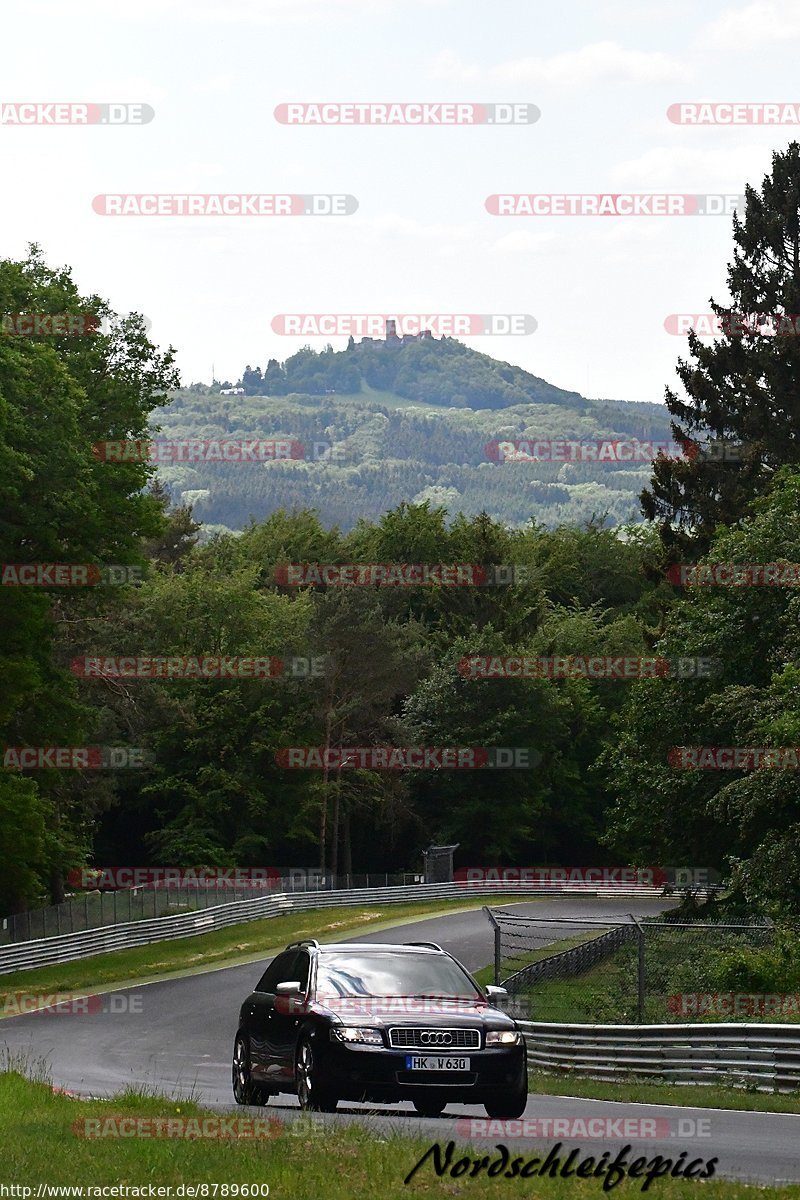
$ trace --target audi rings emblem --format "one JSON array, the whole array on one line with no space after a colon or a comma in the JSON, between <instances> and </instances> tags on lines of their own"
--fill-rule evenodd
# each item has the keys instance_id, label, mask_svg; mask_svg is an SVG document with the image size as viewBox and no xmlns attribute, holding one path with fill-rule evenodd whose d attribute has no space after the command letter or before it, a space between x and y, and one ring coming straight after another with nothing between
<instances>
[{"instance_id":1,"label":"audi rings emblem","mask_svg":"<svg viewBox=\"0 0 800 1200\"><path fill-rule=\"evenodd\" d=\"M420 1043L424 1045L448 1045L452 1043L452 1034L447 1031L423 1031L420 1035Z\"/></svg>"}]
</instances>

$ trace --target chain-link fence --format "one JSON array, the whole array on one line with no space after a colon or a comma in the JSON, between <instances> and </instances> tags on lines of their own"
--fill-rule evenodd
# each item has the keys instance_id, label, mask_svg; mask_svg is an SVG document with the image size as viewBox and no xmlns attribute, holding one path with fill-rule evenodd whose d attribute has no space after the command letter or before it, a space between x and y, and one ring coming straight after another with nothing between
<instances>
[{"instance_id":1,"label":"chain-link fence","mask_svg":"<svg viewBox=\"0 0 800 1200\"><path fill-rule=\"evenodd\" d=\"M183 883L178 880L168 886L150 885L133 888L87 891L69 897L63 903L5 917L0 920L0 945L60 935L125 922L179 914L276 893L362 889L372 887L406 886L424 882L424 875L411 873L390 874L382 872L333 876L296 871L261 885L254 882L246 886L226 883L200 885Z\"/></svg>"},{"instance_id":2,"label":"chain-link fence","mask_svg":"<svg viewBox=\"0 0 800 1200\"><path fill-rule=\"evenodd\" d=\"M735 955L745 949L771 946L775 930L766 918L756 917L740 922L636 919L543 918L484 908L494 930L494 980L509 991L508 1009L521 1019L578 1023L646 1022L655 1024L682 1021L800 1017L797 1006L786 1003L795 998L732 987L737 974Z\"/></svg>"}]
</instances>

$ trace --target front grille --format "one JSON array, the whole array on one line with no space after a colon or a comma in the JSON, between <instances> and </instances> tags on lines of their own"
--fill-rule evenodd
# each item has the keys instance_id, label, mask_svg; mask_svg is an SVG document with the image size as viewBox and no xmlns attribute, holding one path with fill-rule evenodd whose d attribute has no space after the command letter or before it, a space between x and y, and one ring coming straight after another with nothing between
<instances>
[{"instance_id":1,"label":"front grille","mask_svg":"<svg viewBox=\"0 0 800 1200\"><path fill-rule=\"evenodd\" d=\"M428 1050L434 1053L458 1049L481 1049L481 1034L479 1029L461 1028L436 1028L396 1027L389 1030L389 1045L394 1048L410 1048Z\"/></svg>"}]
</instances>

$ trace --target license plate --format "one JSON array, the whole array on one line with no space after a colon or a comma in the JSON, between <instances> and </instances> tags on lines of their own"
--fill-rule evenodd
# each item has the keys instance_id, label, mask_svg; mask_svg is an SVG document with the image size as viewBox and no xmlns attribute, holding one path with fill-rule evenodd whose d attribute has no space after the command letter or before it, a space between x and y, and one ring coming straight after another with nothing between
<instances>
[{"instance_id":1,"label":"license plate","mask_svg":"<svg viewBox=\"0 0 800 1200\"><path fill-rule=\"evenodd\" d=\"M470 1057L440 1056L418 1056L406 1055L406 1070L437 1071L470 1071Z\"/></svg>"}]
</instances>

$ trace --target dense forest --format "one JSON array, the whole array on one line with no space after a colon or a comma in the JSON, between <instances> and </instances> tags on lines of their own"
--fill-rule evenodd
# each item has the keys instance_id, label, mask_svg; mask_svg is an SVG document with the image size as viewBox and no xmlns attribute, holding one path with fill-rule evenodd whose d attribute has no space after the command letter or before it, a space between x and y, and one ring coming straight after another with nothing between
<instances>
[{"instance_id":1,"label":"dense forest","mask_svg":"<svg viewBox=\"0 0 800 1200\"><path fill-rule=\"evenodd\" d=\"M650 476L650 463L644 454L640 461L504 461L495 450L500 440L546 439L564 441L628 440L670 442L669 413L656 404L588 400L565 393L571 402L530 401L497 411L414 403L365 385L354 395L224 396L203 385L177 391L157 417L157 438L167 442L286 438L298 443L298 457L268 462L159 461L158 474L178 502L192 503L197 520L212 531L239 530L281 508L315 508L323 522L350 531L362 517L375 521L404 501L431 502L472 517L484 512L507 525L523 528L531 519L550 528L602 518L610 526L642 521L638 496ZM418 349L412 344L376 353L400 358ZM445 343L435 342L431 353L451 362ZM466 362L485 358L462 346Z\"/></svg>"},{"instance_id":2,"label":"dense forest","mask_svg":"<svg viewBox=\"0 0 800 1200\"><path fill-rule=\"evenodd\" d=\"M345 351L335 352L330 344L319 354L307 345L281 363L271 358L262 374L259 368L245 367L240 383L248 395L285 396L291 393L322 395L333 393L358 393L364 386L430 405L496 410L532 402L578 407L585 403L579 394L558 388L514 365L495 360L466 346L454 338L445 337L414 341L365 339L356 343L352 336Z\"/></svg>"},{"instance_id":3,"label":"dense forest","mask_svg":"<svg viewBox=\"0 0 800 1200\"><path fill-rule=\"evenodd\" d=\"M51 269L35 246L24 262L0 262L0 305L5 312L101 312L109 330L88 338L0 337L0 557L4 564L126 564L141 568L141 581L97 587L19 586L11 573L0 588L0 716L6 768L0 774L0 910L11 911L62 895L67 871L88 862L194 865L325 864L340 871L413 869L430 842L459 842L461 863L629 863L719 867L748 901L787 912L800 912L800 797L796 771L787 766L682 769L676 747L800 747L800 655L797 590L791 587L681 587L672 582L675 563L800 563L800 351L794 338L730 333L708 347L691 335L679 372L685 395L666 397L675 437L713 436L748 446L740 460L655 461L641 499L648 521L611 529L603 517L548 529L525 494L515 523L432 496L388 494L382 513L332 522L323 507L336 481L318 481L320 504L297 503L291 489L271 492L257 518L239 532L201 531L182 484L173 495L147 462L101 462L91 448L103 439L145 438L167 405L205 404L207 398L177 390L172 354L155 349L136 316L117 320L98 296L80 296L68 269ZM762 190L747 189L747 213L735 221L727 310L800 312L800 146L776 157ZM288 747L410 746L533 747L537 759L530 769L428 770L287 770L280 753ZM470 655L647 656L712 658L719 668L706 677L471 679L460 666ZM75 659L85 656L318 656L325 668L317 678L157 680L75 673ZM523 569L501 586L289 586L287 563L512 565ZM153 759L137 770L13 769L7 748L90 745L145 747ZM327 397L310 419L324 425L332 411ZM416 419L400 413L409 443L413 448ZM508 413L520 404L514 375Z\"/></svg>"}]
</instances>

